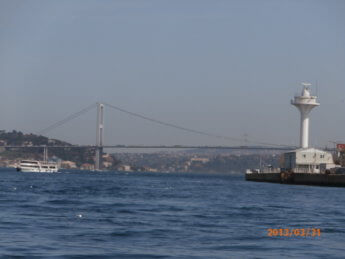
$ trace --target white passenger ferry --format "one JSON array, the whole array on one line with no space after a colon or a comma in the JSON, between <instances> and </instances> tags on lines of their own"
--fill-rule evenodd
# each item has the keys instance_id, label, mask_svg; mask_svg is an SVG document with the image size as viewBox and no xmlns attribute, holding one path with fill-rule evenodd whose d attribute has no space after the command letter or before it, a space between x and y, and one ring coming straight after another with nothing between
<instances>
[{"instance_id":1,"label":"white passenger ferry","mask_svg":"<svg viewBox=\"0 0 345 259\"><path fill-rule=\"evenodd\" d=\"M51 173L58 172L59 168L57 163L53 162L49 162L32 160L22 160L17 168L18 171L25 172L36 172Z\"/></svg>"}]
</instances>

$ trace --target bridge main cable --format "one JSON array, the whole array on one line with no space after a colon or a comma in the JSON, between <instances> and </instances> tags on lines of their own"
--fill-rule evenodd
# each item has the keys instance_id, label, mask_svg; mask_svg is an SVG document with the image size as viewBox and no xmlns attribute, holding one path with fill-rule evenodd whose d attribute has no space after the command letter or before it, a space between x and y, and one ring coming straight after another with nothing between
<instances>
[{"instance_id":1,"label":"bridge main cable","mask_svg":"<svg viewBox=\"0 0 345 259\"><path fill-rule=\"evenodd\" d=\"M96 108L96 103L94 103L90 105L77 112L74 113L66 117L66 118L55 123L37 132L38 135L43 135L56 128L78 117L86 113L94 108Z\"/></svg>"},{"instance_id":2,"label":"bridge main cable","mask_svg":"<svg viewBox=\"0 0 345 259\"><path fill-rule=\"evenodd\" d=\"M206 136L221 139L230 140L238 142L242 142L245 140L243 139L224 136L210 133L202 131L184 127L178 125L163 121L159 120L137 113L126 110L117 106L112 105L107 103L102 103L106 106L113 109L132 116L140 118L144 120L150 121L155 123L158 124L169 127L181 130L188 132ZM250 140L246 140L246 142L255 144L260 145L272 146L279 147L284 147L289 148L292 146L281 144L275 144Z\"/></svg>"}]
</instances>

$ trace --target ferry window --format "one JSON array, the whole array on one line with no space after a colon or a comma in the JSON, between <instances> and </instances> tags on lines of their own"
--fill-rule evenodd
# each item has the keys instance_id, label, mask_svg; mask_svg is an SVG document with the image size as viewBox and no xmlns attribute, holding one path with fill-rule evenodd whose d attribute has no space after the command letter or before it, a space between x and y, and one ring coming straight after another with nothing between
<instances>
[{"instance_id":1,"label":"ferry window","mask_svg":"<svg viewBox=\"0 0 345 259\"><path fill-rule=\"evenodd\" d=\"M52 169L56 168L54 166L50 166L51 170Z\"/></svg>"},{"instance_id":2,"label":"ferry window","mask_svg":"<svg viewBox=\"0 0 345 259\"><path fill-rule=\"evenodd\" d=\"M306 154L303 154L303 157L306 158Z\"/></svg>"}]
</instances>

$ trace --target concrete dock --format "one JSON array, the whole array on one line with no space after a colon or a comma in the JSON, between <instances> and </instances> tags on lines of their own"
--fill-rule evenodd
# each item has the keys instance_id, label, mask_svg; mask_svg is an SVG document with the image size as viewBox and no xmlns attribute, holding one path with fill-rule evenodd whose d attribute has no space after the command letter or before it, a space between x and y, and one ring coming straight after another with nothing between
<instances>
[{"instance_id":1,"label":"concrete dock","mask_svg":"<svg viewBox=\"0 0 345 259\"><path fill-rule=\"evenodd\" d=\"M273 183L290 184L313 185L324 186L345 187L345 174L329 174L295 173L251 173L245 175L246 181L268 182Z\"/></svg>"}]
</instances>

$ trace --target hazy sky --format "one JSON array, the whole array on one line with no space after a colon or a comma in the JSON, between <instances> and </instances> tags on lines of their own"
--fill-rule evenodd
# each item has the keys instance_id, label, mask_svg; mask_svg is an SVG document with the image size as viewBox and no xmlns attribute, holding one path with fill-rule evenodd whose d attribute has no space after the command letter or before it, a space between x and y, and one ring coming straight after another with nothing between
<instances>
[{"instance_id":1,"label":"hazy sky","mask_svg":"<svg viewBox=\"0 0 345 259\"><path fill-rule=\"evenodd\" d=\"M160 0L51 0L31 1L0 0L0 129L36 132L94 102L105 102L155 118L187 127L216 134L240 138L247 134L249 139L273 143L299 144L299 114L296 108L290 105L290 99L301 89L300 82L318 83L318 89L321 105L312 112L311 127L311 142L315 145L325 145L332 140L345 140L345 0L172 0L168 1ZM193 144L236 145L240 143L199 136L158 125L106 109L105 143L110 144ZM80 144L95 144L96 114L94 110L49 133L49 137L57 138Z\"/></svg>"}]
</instances>

